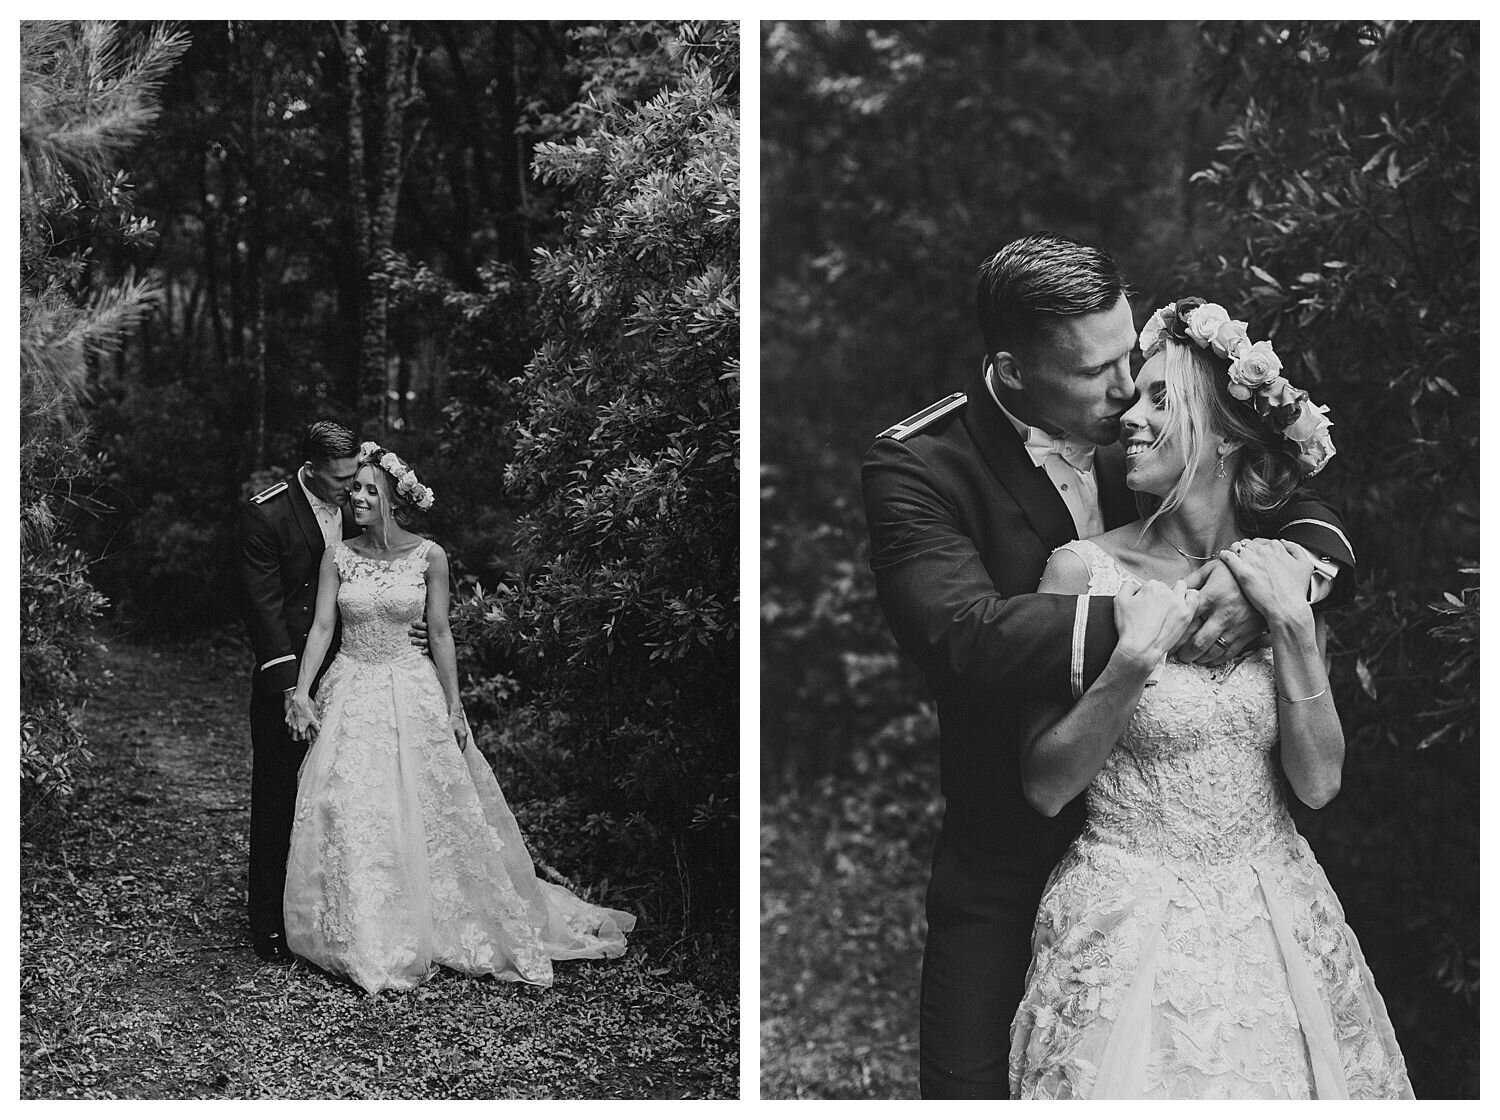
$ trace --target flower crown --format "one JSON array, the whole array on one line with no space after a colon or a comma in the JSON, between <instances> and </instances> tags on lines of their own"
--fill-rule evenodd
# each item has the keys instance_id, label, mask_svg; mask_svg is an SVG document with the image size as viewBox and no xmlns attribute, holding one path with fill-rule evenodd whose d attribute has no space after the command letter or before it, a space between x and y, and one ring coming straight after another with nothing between
<instances>
[{"instance_id":1,"label":"flower crown","mask_svg":"<svg viewBox=\"0 0 1500 1120\"><path fill-rule=\"evenodd\" d=\"M373 465L379 467L394 479L396 494L422 511L430 510L434 502L434 492L418 480L416 472L396 455L373 441L366 441L361 445L358 460L359 465Z\"/></svg>"},{"instance_id":2,"label":"flower crown","mask_svg":"<svg viewBox=\"0 0 1500 1120\"><path fill-rule=\"evenodd\" d=\"M1182 298L1156 311L1139 334L1139 345L1144 359L1149 357L1169 339L1191 343L1228 360L1229 393L1237 400L1249 402L1272 430L1299 447L1297 458L1305 476L1316 475L1336 453L1329 431L1332 422L1326 419L1327 407L1312 403L1308 393L1291 385L1281 374L1282 364L1268 339L1251 343L1245 322L1233 320L1223 307L1194 296Z\"/></svg>"}]
</instances>

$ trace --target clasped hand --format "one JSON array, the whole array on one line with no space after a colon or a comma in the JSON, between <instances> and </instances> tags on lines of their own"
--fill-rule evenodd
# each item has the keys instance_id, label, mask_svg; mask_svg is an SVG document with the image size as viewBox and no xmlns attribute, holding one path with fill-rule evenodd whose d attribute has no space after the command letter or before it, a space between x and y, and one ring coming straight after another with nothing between
<instances>
[{"instance_id":1,"label":"clasped hand","mask_svg":"<svg viewBox=\"0 0 1500 1120\"><path fill-rule=\"evenodd\" d=\"M1307 595L1313 569L1309 554L1298 545L1281 540L1260 538L1241 542L1234 549L1221 552L1219 559L1204 565L1185 579L1186 586L1200 591L1195 618L1171 652L1178 661L1217 665L1237 656L1267 633L1267 619L1307 606Z\"/></svg>"},{"instance_id":2,"label":"clasped hand","mask_svg":"<svg viewBox=\"0 0 1500 1120\"><path fill-rule=\"evenodd\" d=\"M285 711L285 719L293 739L300 741L310 739L320 726L314 706L309 696L299 694L295 691L286 694L284 707Z\"/></svg>"},{"instance_id":3,"label":"clasped hand","mask_svg":"<svg viewBox=\"0 0 1500 1120\"><path fill-rule=\"evenodd\" d=\"M1258 539L1245 542L1241 547L1224 551L1221 556L1250 605L1269 622L1280 621L1293 616L1310 614L1308 588L1313 568L1307 554L1298 546L1276 539Z\"/></svg>"},{"instance_id":4,"label":"clasped hand","mask_svg":"<svg viewBox=\"0 0 1500 1120\"><path fill-rule=\"evenodd\" d=\"M1155 668L1175 646L1195 617L1200 595L1197 590L1188 588L1182 579L1170 586L1158 580L1149 580L1142 584L1123 586L1114 599L1114 615L1119 637L1117 652L1144 667Z\"/></svg>"}]
</instances>

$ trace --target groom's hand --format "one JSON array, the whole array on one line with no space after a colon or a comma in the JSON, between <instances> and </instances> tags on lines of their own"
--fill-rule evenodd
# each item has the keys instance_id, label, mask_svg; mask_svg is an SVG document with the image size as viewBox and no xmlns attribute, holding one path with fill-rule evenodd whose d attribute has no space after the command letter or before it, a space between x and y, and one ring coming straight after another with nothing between
<instances>
[{"instance_id":1,"label":"groom's hand","mask_svg":"<svg viewBox=\"0 0 1500 1120\"><path fill-rule=\"evenodd\" d=\"M1220 664L1238 655L1266 631L1265 621L1246 599L1237 581L1222 560L1214 560L1198 569L1185 580L1185 587L1199 589L1198 610L1183 638L1171 652L1178 661L1212 665Z\"/></svg>"},{"instance_id":2,"label":"groom's hand","mask_svg":"<svg viewBox=\"0 0 1500 1120\"><path fill-rule=\"evenodd\" d=\"M411 623L408 633L411 645L418 649L424 654L428 654L429 650L428 631L428 626L424 618L418 618Z\"/></svg>"}]
</instances>

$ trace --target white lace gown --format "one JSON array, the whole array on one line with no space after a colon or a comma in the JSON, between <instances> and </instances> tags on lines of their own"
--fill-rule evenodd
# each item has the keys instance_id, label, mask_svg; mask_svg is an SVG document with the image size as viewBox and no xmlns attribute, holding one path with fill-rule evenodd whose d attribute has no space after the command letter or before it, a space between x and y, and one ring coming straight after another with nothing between
<instances>
[{"instance_id":1,"label":"white lace gown","mask_svg":"<svg viewBox=\"0 0 1500 1120\"><path fill-rule=\"evenodd\" d=\"M343 645L318 688L320 729L300 772L284 899L287 946L297 955L370 991L418 986L442 965L463 973L548 986L553 959L620 956L635 919L627 913L588 904L564 888L537 879L525 842L488 763L472 745L461 754L448 725L446 701L432 661L409 643L408 626L424 613L426 556L432 542L424 541L408 556L389 562L361 557L342 543L336 546Z\"/></svg>"},{"instance_id":2,"label":"white lace gown","mask_svg":"<svg viewBox=\"0 0 1500 1120\"><path fill-rule=\"evenodd\" d=\"M1259 649L1223 670L1167 662L1086 794L1087 825L1051 875L1037 914L1026 993L1011 1028L1010 1076L1013 1098L1367 1099L1412 1097L1410 1085L1382 998L1330 884L1288 813L1277 754L1277 713L1271 651ZM1133 578L1091 541L1066 545L1090 564L1090 594L1111 595Z\"/></svg>"}]
</instances>

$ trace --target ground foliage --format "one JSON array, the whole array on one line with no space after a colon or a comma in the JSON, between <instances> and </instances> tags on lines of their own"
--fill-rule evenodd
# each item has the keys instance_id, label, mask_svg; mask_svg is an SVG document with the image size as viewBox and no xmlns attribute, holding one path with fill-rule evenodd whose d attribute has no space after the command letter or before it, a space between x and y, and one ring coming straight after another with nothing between
<instances>
[{"instance_id":1,"label":"ground foliage","mask_svg":"<svg viewBox=\"0 0 1500 1120\"><path fill-rule=\"evenodd\" d=\"M863 946L797 909L825 907L841 851L887 850L907 837L921 860L928 819L853 815L828 790L863 791L872 804L916 796L904 774L931 774L937 732L921 682L893 648L873 597L858 501L858 463L875 432L960 385L979 348L971 313L973 266L1010 237L1048 226L1109 247L1135 284L1137 322L1170 297L1197 291L1273 338L1293 380L1331 408L1339 454L1316 484L1342 511L1361 561L1360 597L1332 621L1333 682L1350 744L1342 794L1328 809L1297 814L1341 898L1387 1000L1419 1096L1474 1097L1478 1090L1478 26L1464 23L998 25L839 23L771 25L764 33L763 420L762 760L768 913L780 906L763 948L763 997L782 1040L816 1029L839 1037L845 1054L915 1035L915 1001L895 1035L868 1030L860 1014L840 1015L840 994L862 1007ZM764 1055L764 1081L780 1095L867 1095L854 1065L814 1070L796 1047ZM895 860L864 871L909 892L921 888ZM821 937L823 968L809 972L792 938ZM886 959L908 965L906 947Z\"/></svg>"},{"instance_id":2,"label":"ground foliage","mask_svg":"<svg viewBox=\"0 0 1500 1120\"><path fill-rule=\"evenodd\" d=\"M737 1096L737 973L732 963L645 928L633 936L626 956L612 962L561 962L550 990L467 978L446 971L417 991L370 996L314 969L264 966L250 952L243 911L250 759L242 697L236 688L249 654L237 636L146 643L114 638L87 668L99 688L85 721L98 761L83 774L73 813L24 839L21 852L20 1076L22 1098L696 1098ZM536 846L529 805L511 801Z\"/></svg>"}]
</instances>

